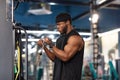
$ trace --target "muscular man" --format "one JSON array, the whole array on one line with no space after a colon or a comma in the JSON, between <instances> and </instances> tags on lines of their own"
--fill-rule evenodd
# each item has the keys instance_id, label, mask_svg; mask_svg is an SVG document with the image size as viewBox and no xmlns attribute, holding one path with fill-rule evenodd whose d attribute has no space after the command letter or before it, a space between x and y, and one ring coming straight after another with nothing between
<instances>
[{"instance_id":1,"label":"muscular man","mask_svg":"<svg viewBox=\"0 0 120 80\"><path fill-rule=\"evenodd\" d=\"M83 62L84 46L84 42L82 38L75 30L72 26L72 22L71 17L68 13L60 13L56 18L56 20L57 28L60 33L60 37L57 39L56 44L57 45L53 45L52 40L48 39L50 38L46 38L43 40L39 40L38 43L39 46L43 46L44 49L47 55L54 63L54 69L53 76L53 80L81 80L82 66ZM47 48L44 44L44 43L49 44L52 49L52 51Z\"/></svg>"}]
</instances>

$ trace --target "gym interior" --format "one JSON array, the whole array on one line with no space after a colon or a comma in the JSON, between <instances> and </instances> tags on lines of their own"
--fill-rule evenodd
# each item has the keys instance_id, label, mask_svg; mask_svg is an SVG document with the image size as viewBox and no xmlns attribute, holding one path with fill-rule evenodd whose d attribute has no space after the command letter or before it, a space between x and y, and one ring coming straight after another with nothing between
<instances>
[{"instance_id":1,"label":"gym interior","mask_svg":"<svg viewBox=\"0 0 120 80\"><path fill-rule=\"evenodd\" d=\"M37 41L47 36L48 37L50 38L55 42L59 35L58 31L56 30L56 26L55 19L56 15L62 12L66 12L70 14L72 17L72 23L74 27L79 33L83 38L85 42L85 46L84 57L83 61L82 78L81 80L120 80L120 25L120 0L0 0L0 80L52 80L53 70L54 63L48 59L43 49L37 45Z\"/></svg>"}]
</instances>

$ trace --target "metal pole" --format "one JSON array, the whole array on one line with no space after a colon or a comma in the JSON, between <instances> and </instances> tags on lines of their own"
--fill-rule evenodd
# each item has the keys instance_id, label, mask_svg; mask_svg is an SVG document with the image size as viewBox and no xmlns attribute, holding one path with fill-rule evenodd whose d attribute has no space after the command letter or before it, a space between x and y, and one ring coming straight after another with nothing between
<instances>
[{"instance_id":1,"label":"metal pole","mask_svg":"<svg viewBox=\"0 0 120 80\"><path fill-rule=\"evenodd\" d=\"M92 18L94 13L97 13L96 4L96 0L91 0L90 8L91 18L91 30L92 36L93 50L93 61L94 67L97 73L98 64L98 60L97 57L99 52L98 49L99 51L98 46L98 22L94 23L92 22Z\"/></svg>"},{"instance_id":2,"label":"metal pole","mask_svg":"<svg viewBox=\"0 0 120 80\"><path fill-rule=\"evenodd\" d=\"M26 43L25 45L26 49L25 54L26 52L26 57L25 59L26 63L25 61L26 67L25 65L26 69L26 73L25 80L28 80L28 39L26 30L23 31L25 31Z\"/></svg>"}]
</instances>

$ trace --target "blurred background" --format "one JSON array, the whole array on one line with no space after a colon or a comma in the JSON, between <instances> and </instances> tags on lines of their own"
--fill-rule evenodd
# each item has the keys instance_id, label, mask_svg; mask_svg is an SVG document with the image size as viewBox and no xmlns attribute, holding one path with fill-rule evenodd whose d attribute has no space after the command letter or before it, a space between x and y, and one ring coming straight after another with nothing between
<instances>
[{"instance_id":1,"label":"blurred background","mask_svg":"<svg viewBox=\"0 0 120 80\"><path fill-rule=\"evenodd\" d=\"M5 80L52 80L53 71L54 63L48 59L43 49L37 45L37 40L45 38L43 37L48 37L52 39L54 43L59 36L59 32L56 29L55 17L61 12L65 12L69 13L72 17L72 24L73 26L79 33L83 38L85 42L84 61L83 59L82 79L80 80L120 80L120 68L119 70L120 64L120 0L8 0L4 1L0 0L0 23L1 21L0 28L1 45L0 49L1 55L0 65L2 65L0 69L1 71L0 75L0 79ZM10 71L8 67L12 69ZM9 39L11 40L7 41L5 41ZM5 76L4 74L6 74L6 78Z\"/></svg>"}]
</instances>

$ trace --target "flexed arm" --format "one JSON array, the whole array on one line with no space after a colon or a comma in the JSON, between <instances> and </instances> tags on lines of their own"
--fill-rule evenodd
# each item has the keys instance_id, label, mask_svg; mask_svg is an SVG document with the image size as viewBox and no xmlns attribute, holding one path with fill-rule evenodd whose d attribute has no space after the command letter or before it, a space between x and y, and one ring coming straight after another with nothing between
<instances>
[{"instance_id":1,"label":"flexed arm","mask_svg":"<svg viewBox=\"0 0 120 80\"><path fill-rule=\"evenodd\" d=\"M66 46L65 44L64 50L61 50L57 48L54 46L52 47L54 48L52 48L54 52L56 57L57 57L63 61L65 62L70 60L76 53L76 52L81 50L83 48L84 44L84 42L80 36L78 36L74 35L76 36L71 36L68 40Z\"/></svg>"},{"instance_id":2,"label":"flexed arm","mask_svg":"<svg viewBox=\"0 0 120 80\"><path fill-rule=\"evenodd\" d=\"M45 43L51 46L52 47L52 51L51 52L48 48L44 47L44 49L48 56L51 60L54 60L55 56L59 58L60 60L65 61L65 62L70 60L76 53L76 52L81 50L84 45L84 42L80 36L71 36L68 40L66 45L64 46L64 50L61 50L56 47L57 46L52 45L52 40L48 38L46 38L44 39Z\"/></svg>"},{"instance_id":3,"label":"flexed arm","mask_svg":"<svg viewBox=\"0 0 120 80\"><path fill-rule=\"evenodd\" d=\"M40 47L42 47L49 58L50 59L53 61L54 61L55 56L53 52L48 49L44 43L47 41L45 40L40 39L37 43Z\"/></svg>"}]
</instances>

